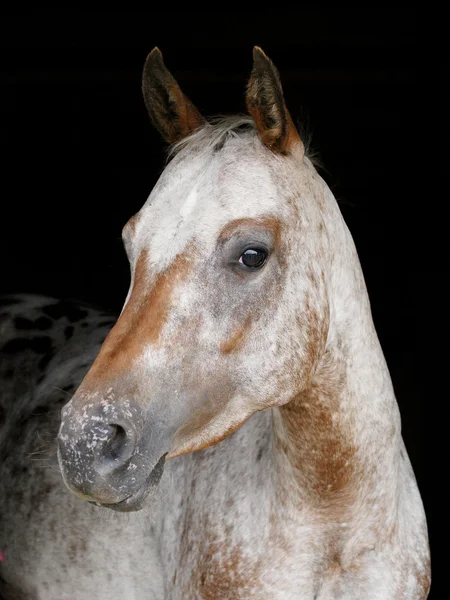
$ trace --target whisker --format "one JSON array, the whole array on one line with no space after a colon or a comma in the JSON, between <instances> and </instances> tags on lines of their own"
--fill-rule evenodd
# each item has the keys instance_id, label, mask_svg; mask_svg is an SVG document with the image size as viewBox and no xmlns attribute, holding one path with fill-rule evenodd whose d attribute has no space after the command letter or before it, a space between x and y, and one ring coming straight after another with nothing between
<instances>
[{"instance_id":1,"label":"whisker","mask_svg":"<svg viewBox=\"0 0 450 600\"><path fill-rule=\"evenodd\" d=\"M39 449L32 452L27 453L25 456L28 458L35 455L44 454L48 454L49 452L49 450L47 449L43 450L39 450Z\"/></svg>"},{"instance_id":2,"label":"whisker","mask_svg":"<svg viewBox=\"0 0 450 600\"><path fill-rule=\"evenodd\" d=\"M52 387L64 393L69 396L72 396L73 394L57 386L53 385Z\"/></svg>"}]
</instances>

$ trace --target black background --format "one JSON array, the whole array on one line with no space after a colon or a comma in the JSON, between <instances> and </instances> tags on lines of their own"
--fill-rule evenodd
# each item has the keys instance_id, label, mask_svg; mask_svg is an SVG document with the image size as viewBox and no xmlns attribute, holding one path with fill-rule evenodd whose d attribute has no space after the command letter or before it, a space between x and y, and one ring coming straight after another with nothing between
<instances>
[{"instance_id":1,"label":"black background","mask_svg":"<svg viewBox=\"0 0 450 600\"><path fill-rule=\"evenodd\" d=\"M445 54L424 42L423 15L411 7L341 7L237 13L230 8L221 12L113 13L40 11L4 14L2 19L1 104L2 184L1 203L1 292L34 292L80 299L118 312L128 289L128 266L120 239L122 225L143 205L164 164L164 146L148 121L140 91L141 70L147 53L157 44L163 51L165 62L187 94L205 115L244 111L244 89L251 69L253 44L261 45L279 68L289 109L296 121L308 121L325 170L320 171L337 198L356 243L370 295L374 320L389 366L402 415L403 433L425 504L429 524L433 560L435 523L428 438L432 436L436 415L429 393L429 370L424 359L432 350L430 314L438 310L430 295L435 280L443 277L431 247L436 232L427 219L443 220L442 201L429 191L443 153L429 133L442 125L442 83L447 75Z\"/></svg>"}]
</instances>

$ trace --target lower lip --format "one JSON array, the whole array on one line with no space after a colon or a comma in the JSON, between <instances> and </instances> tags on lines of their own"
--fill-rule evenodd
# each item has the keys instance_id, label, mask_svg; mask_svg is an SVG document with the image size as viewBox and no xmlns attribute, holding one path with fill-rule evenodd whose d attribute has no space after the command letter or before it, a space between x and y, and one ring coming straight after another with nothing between
<instances>
[{"instance_id":1,"label":"lower lip","mask_svg":"<svg viewBox=\"0 0 450 600\"><path fill-rule=\"evenodd\" d=\"M148 495L151 489L145 483L141 488L132 494L132 495L117 503L111 504L100 504L100 506L108 508L114 510L122 512L129 512L136 511L140 510L143 506Z\"/></svg>"},{"instance_id":2,"label":"lower lip","mask_svg":"<svg viewBox=\"0 0 450 600\"><path fill-rule=\"evenodd\" d=\"M99 506L122 512L131 512L140 510L143 506L148 496L152 490L156 489L158 485L163 472L166 453L161 458L156 465L143 485L135 492L123 500L117 503L108 504L104 503L94 503Z\"/></svg>"}]
</instances>

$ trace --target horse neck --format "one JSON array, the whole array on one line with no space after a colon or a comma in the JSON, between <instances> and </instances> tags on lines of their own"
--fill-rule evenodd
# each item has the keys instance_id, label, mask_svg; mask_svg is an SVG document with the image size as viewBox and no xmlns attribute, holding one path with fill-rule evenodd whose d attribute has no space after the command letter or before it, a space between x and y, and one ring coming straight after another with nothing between
<instances>
[{"instance_id":1,"label":"horse neck","mask_svg":"<svg viewBox=\"0 0 450 600\"><path fill-rule=\"evenodd\" d=\"M304 389L286 405L273 409L273 429L275 462L284 501L298 508L300 499L304 505L332 514L334 521L345 524L353 518L361 518L361 509L376 520L376 514L395 506L398 461L401 444L399 413L389 374L373 323L365 284L354 244L331 192L325 188L326 204L324 220L330 239L329 273L327 285L330 309L329 333L325 351L314 374Z\"/></svg>"}]
</instances>

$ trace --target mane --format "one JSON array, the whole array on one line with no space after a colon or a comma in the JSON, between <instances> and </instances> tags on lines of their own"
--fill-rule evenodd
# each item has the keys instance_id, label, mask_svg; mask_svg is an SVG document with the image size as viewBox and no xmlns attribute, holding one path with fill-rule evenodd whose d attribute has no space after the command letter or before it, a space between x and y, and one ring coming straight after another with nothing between
<instances>
[{"instance_id":1,"label":"mane","mask_svg":"<svg viewBox=\"0 0 450 600\"><path fill-rule=\"evenodd\" d=\"M190 135L178 142L174 144L169 148L168 157L170 159L181 150L189 146L201 147L204 152L213 151L220 149L230 137L238 137L247 132L254 131L256 136L256 124L250 116L244 115L234 115L224 116L220 115L209 119L205 124Z\"/></svg>"},{"instance_id":2,"label":"mane","mask_svg":"<svg viewBox=\"0 0 450 600\"><path fill-rule=\"evenodd\" d=\"M210 118L205 125L196 130L195 132L178 142L174 144L169 148L167 158L169 160L181 150L191 146L201 147L205 153L216 151L223 147L227 140L232 137L241 137L252 133L257 137L257 129L255 121L248 115L239 114L237 115L222 115ZM315 164L320 166L320 162L315 152L311 150L311 135L303 130L306 128L302 125L299 129L302 140L305 147L305 155Z\"/></svg>"}]
</instances>

